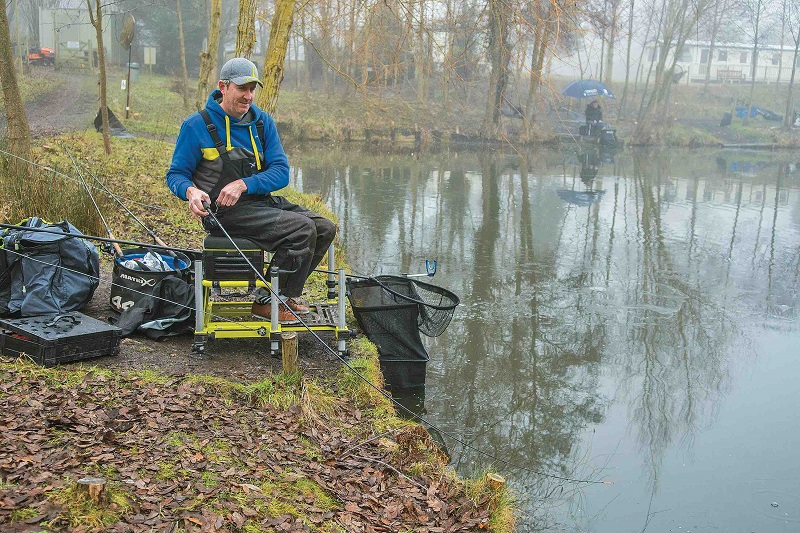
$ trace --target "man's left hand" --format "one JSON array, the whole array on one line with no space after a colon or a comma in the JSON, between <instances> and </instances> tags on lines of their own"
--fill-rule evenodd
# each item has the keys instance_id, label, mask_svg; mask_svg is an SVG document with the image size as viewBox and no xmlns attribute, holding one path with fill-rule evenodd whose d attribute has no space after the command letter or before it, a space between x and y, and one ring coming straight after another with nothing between
<instances>
[{"instance_id":1,"label":"man's left hand","mask_svg":"<svg viewBox=\"0 0 800 533\"><path fill-rule=\"evenodd\" d=\"M215 203L219 206L228 207L236 204L242 194L247 191L247 187L243 180L240 179L226 185L221 191Z\"/></svg>"}]
</instances>

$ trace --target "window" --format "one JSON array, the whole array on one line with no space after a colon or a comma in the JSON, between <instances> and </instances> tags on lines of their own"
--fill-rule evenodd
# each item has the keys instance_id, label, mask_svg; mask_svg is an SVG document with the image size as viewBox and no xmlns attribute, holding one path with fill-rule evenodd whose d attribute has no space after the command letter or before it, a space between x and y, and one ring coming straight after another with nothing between
<instances>
[{"instance_id":1,"label":"window","mask_svg":"<svg viewBox=\"0 0 800 533\"><path fill-rule=\"evenodd\" d=\"M741 52L740 55L740 63L742 64L746 64L748 61L748 52Z\"/></svg>"},{"instance_id":2,"label":"window","mask_svg":"<svg viewBox=\"0 0 800 533\"><path fill-rule=\"evenodd\" d=\"M709 55L709 50L707 49L703 49L701 50L700 59L700 63L702 64L706 64L708 63Z\"/></svg>"},{"instance_id":3,"label":"window","mask_svg":"<svg viewBox=\"0 0 800 533\"><path fill-rule=\"evenodd\" d=\"M718 53L718 61L723 62L727 62L727 50L719 50Z\"/></svg>"},{"instance_id":4,"label":"window","mask_svg":"<svg viewBox=\"0 0 800 533\"><path fill-rule=\"evenodd\" d=\"M780 59L781 55L780 52L777 52L772 54L772 61L771 59L772 65L779 65L780 63Z\"/></svg>"},{"instance_id":5,"label":"window","mask_svg":"<svg viewBox=\"0 0 800 533\"><path fill-rule=\"evenodd\" d=\"M681 54L679 61L684 62L690 62L692 61L692 57L691 50L687 49L684 49Z\"/></svg>"}]
</instances>

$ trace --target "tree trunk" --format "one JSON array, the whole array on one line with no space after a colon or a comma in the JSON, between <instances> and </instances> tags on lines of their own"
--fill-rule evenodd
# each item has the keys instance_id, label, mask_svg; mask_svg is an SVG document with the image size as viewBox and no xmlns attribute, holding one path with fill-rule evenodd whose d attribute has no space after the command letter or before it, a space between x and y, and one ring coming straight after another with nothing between
<instances>
[{"instance_id":1,"label":"tree trunk","mask_svg":"<svg viewBox=\"0 0 800 533\"><path fill-rule=\"evenodd\" d=\"M415 52L415 73L417 84L417 96L420 102L424 104L427 100L425 62L426 57L425 46L425 37L424 33L425 29L425 0L419 0L419 18L417 28Z\"/></svg>"},{"instance_id":2,"label":"tree trunk","mask_svg":"<svg viewBox=\"0 0 800 533\"><path fill-rule=\"evenodd\" d=\"M785 36L786 23L787 9L787 1L783 0L782 5L781 20L780 47L778 66L779 68L776 82L779 84L781 80L783 60L783 48Z\"/></svg>"},{"instance_id":3,"label":"tree trunk","mask_svg":"<svg viewBox=\"0 0 800 533\"><path fill-rule=\"evenodd\" d=\"M108 156L111 152L110 133L107 104L107 81L105 63L105 52L103 40L102 23L102 5L100 0L95 0L95 11L93 14L92 4L92 0L87 0L88 9L91 23L95 29L97 44L97 53L99 72L99 89L100 105L102 120L102 132L105 152Z\"/></svg>"},{"instance_id":4,"label":"tree trunk","mask_svg":"<svg viewBox=\"0 0 800 533\"><path fill-rule=\"evenodd\" d=\"M182 91L184 109L188 109L189 105L188 84L188 74L186 60L185 43L182 18L181 4L181 0L176 0L177 19L179 36L180 50L180 54L182 77Z\"/></svg>"},{"instance_id":5,"label":"tree trunk","mask_svg":"<svg viewBox=\"0 0 800 533\"><path fill-rule=\"evenodd\" d=\"M220 24L222 4L222 0L211 0L211 10L209 26L208 43L207 49L200 53L200 70L198 80L198 86L196 98L196 107L199 111L205 107L205 103L211 90L209 79L214 73L219 44L220 34Z\"/></svg>"},{"instance_id":6,"label":"tree trunk","mask_svg":"<svg viewBox=\"0 0 800 533\"><path fill-rule=\"evenodd\" d=\"M27 117L19 91L14 65L10 30L6 7L6 2L1 2L0 7L0 80L2 87L8 131L6 136L9 151L21 159L12 158L8 163L11 168L22 170L27 169L23 160L30 160L30 135Z\"/></svg>"},{"instance_id":7,"label":"tree trunk","mask_svg":"<svg viewBox=\"0 0 800 533\"><path fill-rule=\"evenodd\" d=\"M510 48L508 36L508 26L509 16L507 4L499 0L489 0L489 32L488 47L491 69L485 114L483 120L482 131L487 138L497 138L500 131L500 113L507 80L507 69L510 59Z\"/></svg>"},{"instance_id":8,"label":"tree trunk","mask_svg":"<svg viewBox=\"0 0 800 533\"><path fill-rule=\"evenodd\" d=\"M635 0L630 0L630 8L628 26L626 58L626 72L622 98L621 100L618 114L618 118L624 114L629 86L630 77L631 55L632 42Z\"/></svg>"},{"instance_id":9,"label":"tree trunk","mask_svg":"<svg viewBox=\"0 0 800 533\"><path fill-rule=\"evenodd\" d=\"M255 17L258 0L239 0L239 15L235 53L236 57L244 57L250 59L253 52L256 38L255 31Z\"/></svg>"},{"instance_id":10,"label":"tree trunk","mask_svg":"<svg viewBox=\"0 0 800 533\"><path fill-rule=\"evenodd\" d=\"M762 0L757 0L756 7L754 30L754 42L752 54L753 54L752 58L751 81L747 115L745 116L744 123L748 123L752 112L755 81L757 70L757 56L759 32L760 18L762 6Z\"/></svg>"},{"instance_id":11,"label":"tree trunk","mask_svg":"<svg viewBox=\"0 0 800 533\"><path fill-rule=\"evenodd\" d=\"M792 126L793 112L793 88L797 66L798 56L800 53L800 33L799 35L794 36L795 44L790 81L789 83L787 100L785 114L784 113L786 127Z\"/></svg>"},{"instance_id":12,"label":"tree trunk","mask_svg":"<svg viewBox=\"0 0 800 533\"><path fill-rule=\"evenodd\" d=\"M611 5L612 10L610 23L608 28L609 32L607 43L606 61L604 81L607 85L611 84L613 75L614 49L616 43L617 29L619 14L619 0L612 0Z\"/></svg>"},{"instance_id":13,"label":"tree trunk","mask_svg":"<svg viewBox=\"0 0 800 533\"><path fill-rule=\"evenodd\" d=\"M256 104L271 115L275 112L281 83L284 75L284 65L288 44L290 31L293 23L293 17L296 0L276 0L275 11L273 16L269 41L264 60L264 72L262 76L264 87L260 90Z\"/></svg>"}]
</instances>

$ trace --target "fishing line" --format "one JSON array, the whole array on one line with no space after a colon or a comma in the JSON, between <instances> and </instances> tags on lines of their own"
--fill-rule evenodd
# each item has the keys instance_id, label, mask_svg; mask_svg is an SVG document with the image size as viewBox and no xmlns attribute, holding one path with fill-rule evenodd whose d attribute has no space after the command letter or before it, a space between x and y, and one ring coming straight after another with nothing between
<instances>
[{"instance_id":1,"label":"fishing line","mask_svg":"<svg viewBox=\"0 0 800 533\"><path fill-rule=\"evenodd\" d=\"M520 466L471 445L465 441L441 428L432 422L408 409L379 387L374 384L355 368L335 350L322 340L316 332L292 309L287 305L286 307L297 320L315 339L326 350L335 356L343 364L360 379L401 410L425 425L437 431L440 435L448 437L465 448L484 456L507 467L514 468L540 476L561 481L591 484L612 484L614 482L573 478L544 473L533 469ZM247 256L241 250L217 218L215 213L211 210L209 204L204 202L203 206L220 229L262 282L266 284L272 296L276 298L281 298L272 286L268 284L261 273L252 264Z\"/></svg>"},{"instance_id":2,"label":"fishing line","mask_svg":"<svg viewBox=\"0 0 800 533\"><path fill-rule=\"evenodd\" d=\"M82 272L60 265L47 262L27 254L6 248L0 248L0 250L9 252L16 255L38 263L84 276L97 281L101 284L106 285L120 287L143 296L153 297L154 299L180 307L194 311L195 307L161 297L151 293L138 290L109 281L103 280L101 277ZM258 328L251 327L239 322L226 317L210 314L216 319L227 322L234 323L251 331L258 332ZM73 234L68 238L83 238Z\"/></svg>"},{"instance_id":3,"label":"fishing line","mask_svg":"<svg viewBox=\"0 0 800 533\"><path fill-rule=\"evenodd\" d=\"M58 171L50 167L44 165L24 158L12 153L0 149L0 153L17 159L34 166L41 168L50 172L57 176L61 177L65 179L77 182L79 181L78 179ZM157 210L162 210L165 208L154 204L147 204L125 197L121 197L131 203L144 207Z\"/></svg>"},{"instance_id":4,"label":"fishing line","mask_svg":"<svg viewBox=\"0 0 800 533\"><path fill-rule=\"evenodd\" d=\"M156 243L162 246L167 246L165 242L158 237L155 232L145 225L143 221L138 218L122 201L119 196L110 190L97 176L89 167L84 164L84 166L97 184L99 184L101 189L126 211L126 213L134 219Z\"/></svg>"},{"instance_id":5,"label":"fishing line","mask_svg":"<svg viewBox=\"0 0 800 533\"><path fill-rule=\"evenodd\" d=\"M116 239L97 203L82 173L78 167L75 160L70 152L63 145L65 151L72 161L73 165L78 173L82 184L95 208L105 228L107 233L111 239ZM113 242L112 247L114 251L115 259L123 256L123 254L119 244Z\"/></svg>"}]
</instances>

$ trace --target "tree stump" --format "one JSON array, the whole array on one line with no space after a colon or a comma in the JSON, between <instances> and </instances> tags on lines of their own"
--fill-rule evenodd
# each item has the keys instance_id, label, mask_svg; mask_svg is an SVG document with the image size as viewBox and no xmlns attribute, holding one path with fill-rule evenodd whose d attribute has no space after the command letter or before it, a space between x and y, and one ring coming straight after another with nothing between
<instances>
[{"instance_id":1,"label":"tree stump","mask_svg":"<svg viewBox=\"0 0 800 533\"><path fill-rule=\"evenodd\" d=\"M77 487L78 491L87 494L89 498L93 500L96 503L101 503L105 501L106 495L105 489L106 487L106 481L104 478L94 477L87 477L77 480Z\"/></svg>"},{"instance_id":2,"label":"tree stump","mask_svg":"<svg viewBox=\"0 0 800 533\"><path fill-rule=\"evenodd\" d=\"M281 333L282 347L282 364L284 374L288 375L299 371L298 346L298 337L296 332Z\"/></svg>"}]
</instances>

